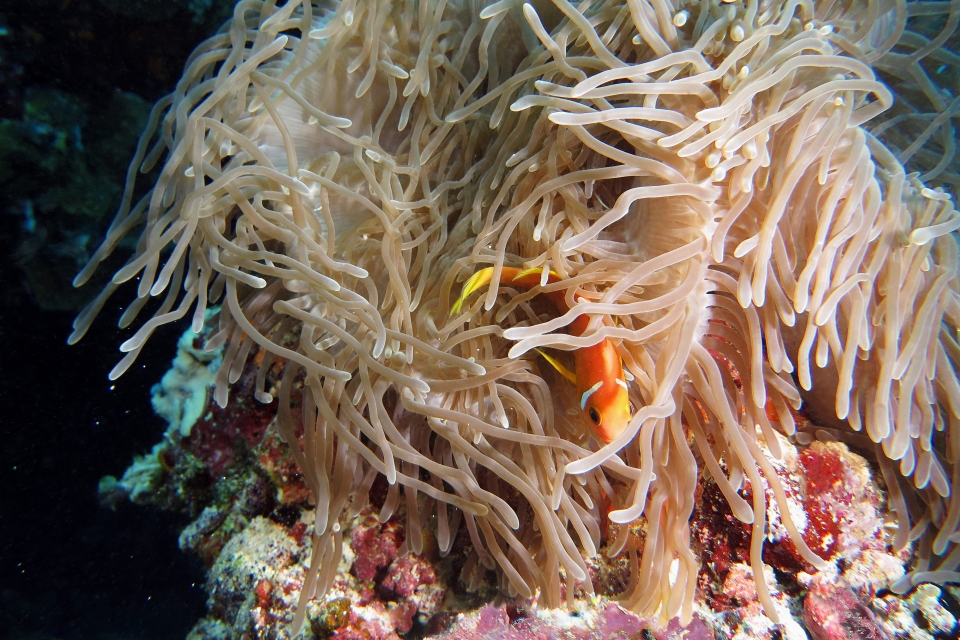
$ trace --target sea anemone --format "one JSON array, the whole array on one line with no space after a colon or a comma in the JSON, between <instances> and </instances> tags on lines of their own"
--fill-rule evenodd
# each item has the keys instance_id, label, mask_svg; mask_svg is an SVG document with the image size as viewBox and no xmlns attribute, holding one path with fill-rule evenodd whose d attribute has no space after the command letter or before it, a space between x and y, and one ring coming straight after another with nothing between
<instances>
[{"instance_id":1,"label":"sea anemone","mask_svg":"<svg viewBox=\"0 0 960 640\"><path fill-rule=\"evenodd\" d=\"M791 410L804 404L826 434L853 440L876 455L899 519L898 547L920 538L920 566L904 583L959 578L960 501L951 490L960 475L960 309L956 231L960 225L949 190L958 184L952 120L957 108L930 76L946 64L956 85L957 56L940 49L958 26L960 3L628 0L487 3L455 0L319 2L240 0L230 23L194 53L175 92L157 105L131 166L124 203L101 248L75 281L81 285L127 234L141 229L135 254L75 323L75 342L117 286L138 278L137 295L120 320L126 327L155 296L159 308L120 349L127 353L110 377L125 372L156 327L191 315L199 333L209 304L223 298L211 349L228 344L214 396L222 405L254 349L264 352L255 396L264 403L279 395L279 430L291 447L317 500L312 559L296 624L302 624L306 601L331 585L341 552L343 526L360 510L378 473L389 483L382 521L405 500L409 551L423 549L422 529L432 518L442 554L464 526L474 546L463 576L467 582L497 566L501 591L560 606L562 579L592 589L583 555L598 553L605 517L618 524L644 523L642 549L630 543L632 526L621 526L605 553L628 554L632 575L623 603L638 613L690 619L700 562L691 549L689 523L700 473L712 477L740 522L752 524L751 562L765 613L776 618L762 568L767 485L799 554L815 568L825 565L805 544L773 465L785 436L799 438ZM534 349L548 347L557 357L606 340L613 341L628 373L633 416L626 430L605 445L582 423L559 378ZM543 269L542 286L522 292L496 282L450 317L462 280L490 265ZM156 185L134 205L133 176L165 159ZM559 315L536 296L563 290L569 311ZM574 336L563 329L585 314L587 330ZM878 74L898 83L907 99L896 98Z\"/></svg>"}]
</instances>

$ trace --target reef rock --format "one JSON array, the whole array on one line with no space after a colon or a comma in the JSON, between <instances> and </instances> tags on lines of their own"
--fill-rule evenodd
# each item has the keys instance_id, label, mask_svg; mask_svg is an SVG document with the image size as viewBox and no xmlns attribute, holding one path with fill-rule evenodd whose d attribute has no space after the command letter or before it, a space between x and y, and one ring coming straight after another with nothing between
<instances>
[{"instance_id":1,"label":"reef rock","mask_svg":"<svg viewBox=\"0 0 960 640\"><path fill-rule=\"evenodd\" d=\"M441 553L429 522L421 532L423 553L411 553L403 504L385 521L379 517L390 489L381 476L370 488L370 501L343 531L344 551L330 592L308 604L306 634L319 638L388 640L403 636L460 639L594 638L627 637L667 639L756 638L799 640L941 638L957 633L956 593L925 584L904 597L889 590L904 574L910 551L894 553L884 492L866 460L838 441L801 445L779 438L780 460L769 457L788 496L790 509L808 544L830 561L819 573L802 561L782 527L775 500L768 500L767 543L764 548L766 579L781 622L775 625L762 611L749 562L751 527L736 520L711 479L701 480L692 528L701 562L694 619L684 627L677 620L642 619L616 604L630 576L623 557L607 558L607 546L587 561L592 584L562 585L567 607L547 610L536 600L506 598L495 582L495 574L482 566L466 567L471 543L462 526L448 553ZM162 442L149 453L136 459L121 481L106 479L100 484L106 501L130 500L190 514L194 518L180 536L181 549L198 554L208 567L208 614L193 628L190 639L239 638L288 638L312 550L314 532L310 493L285 442L276 433L275 410L238 391L222 409L209 397L210 367L197 350L197 337L189 330L180 342L177 358L161 386L166 401L154 405L171 424ZM639 548L647 525L643 521L632 527L627 548ZM252 364L236 384L242 390L256 368ZM749 501L754 488L747 482L740 494ZM607 542L616 534L617 526L608 523ZM191 408L202 393L203 411Z\"/></svg>"}]
</instances>

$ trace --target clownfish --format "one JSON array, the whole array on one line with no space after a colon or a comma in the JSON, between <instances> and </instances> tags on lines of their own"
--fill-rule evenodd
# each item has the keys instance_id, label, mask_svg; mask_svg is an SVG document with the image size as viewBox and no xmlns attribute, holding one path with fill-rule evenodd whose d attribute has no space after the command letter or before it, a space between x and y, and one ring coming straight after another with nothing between
<instances>
[{"instance_id":1,"label":"clownfish","mask_svg":"<svg viewBox=\"0 0 960 640\"><path fill-rule=\"evenodd\" d=\"M575 372L571 372L559 362L542 351L537 350L560 374L576 386L580 401L580 410L596 435L604 444L608 444L625 430L631 417L631 412L622 360L611 342L606 339L595 345L574 350ZM503 266L500 277L500 283L527 289L541 285L542 268L524 270ZM476 272L465 282L460 296L451 309L451 315L459 313L465 300L473 293L491 282L494 268L490 267ZM566 292L559 290L542 293L556 308L561 315L569 310L564 297ZM570 334L581 335L590 321L586 315L580 315L570 324ZM557 273L549 271L547 284L563 280Z\"/></svg>"}]
</instances>

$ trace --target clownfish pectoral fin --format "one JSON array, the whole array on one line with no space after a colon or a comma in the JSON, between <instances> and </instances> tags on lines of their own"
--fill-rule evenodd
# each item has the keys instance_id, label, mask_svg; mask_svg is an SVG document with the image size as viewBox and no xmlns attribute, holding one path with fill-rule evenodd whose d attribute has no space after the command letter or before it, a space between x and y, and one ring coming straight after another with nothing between
<instances>
[{"instance_id":1,"label":"clownfish pectoral fin","mask_svg":"<svg viewBox=\"0 0 960 640\"><path fill-rule=\"evenodd\" d=\"M450 311L450 316L458 314L461 310L464 302L471 294L486 285L490 283L494 269L491 266L480 270L475 273L465 282L460 296L456 301Z\"/></svg>"},{"instance_id":2,"label":"clownfish pectoral fin","mask_svg":"<svg viewBox=\"0 0 960 640\"><path fill-rule=\"evenodd\" d=\"M558 361L539 349L534 349L565 378L575 385L577 384L577 376Z\"/></svg>"}]
</instances>

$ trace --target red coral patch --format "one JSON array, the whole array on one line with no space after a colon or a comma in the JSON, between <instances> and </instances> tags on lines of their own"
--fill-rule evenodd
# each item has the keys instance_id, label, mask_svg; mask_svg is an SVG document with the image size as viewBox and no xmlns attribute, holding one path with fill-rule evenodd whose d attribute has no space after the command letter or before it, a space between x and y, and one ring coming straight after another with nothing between
<instances>
[{"instance_id":1,"label":"red coral patch","mask_svg":"<svg viewBox=\"0 0 960 640\"><path fill-rule=\"evenodd\" d=\"M269 404L262 404L252 399L256 378L256 369L248 368L231 390L230 397L226 407L221 408L213 399L209 402L206 414L194 424L185 446L215 475L219 475L236 462L237 445L252 448L260 443L268 426L275 417L278 404L276 400Z\"/></svg>"}]
</instances>

